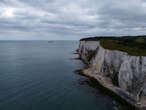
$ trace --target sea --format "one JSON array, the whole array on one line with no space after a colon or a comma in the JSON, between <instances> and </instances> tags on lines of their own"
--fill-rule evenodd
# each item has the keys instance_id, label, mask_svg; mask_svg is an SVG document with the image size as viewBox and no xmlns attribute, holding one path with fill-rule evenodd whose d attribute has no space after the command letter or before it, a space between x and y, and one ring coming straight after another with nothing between
<instances>
[{"instance_id":1,"label":"sea","mask_svg":"<svg viewBox=\"0 0 146 110\"><path fill-rule=\"evenodd\" d=\"M78 48L79 42L77 41L34 41L0 41L0 110L117 110L119 105L114 98L106 94L99 89L94 87L94 85L90 79L84 76L79 75L75 71L79 69L82 69L86 67L83 62L77 59L79 55L74 54L76 49Z\"/></svg>"}]
</instances>

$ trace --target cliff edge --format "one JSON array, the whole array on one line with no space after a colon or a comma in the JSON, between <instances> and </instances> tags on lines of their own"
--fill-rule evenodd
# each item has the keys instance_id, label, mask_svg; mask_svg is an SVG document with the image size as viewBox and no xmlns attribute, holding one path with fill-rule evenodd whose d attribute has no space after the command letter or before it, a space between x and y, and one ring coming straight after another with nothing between
<instances>
[{"instance_id":1,"label":"cliff edge","mask_svg":"<svg viewBox=\"0 0 146 110\"><path fill-rule=\"evenodd\" d=\"M84 40L80 40L79 49L78 48L78 53L81 59L87 64L89 68L84 70L84 73L89 75L87 76L92 76L96 79L102 83L106 83L112 88L116 87L126 95L131 97L131 98L136 101L134 102L136 105L138 104L142 106L145 106L146 104L146 56L131 55L128 53L120 50L112 49L108 49L101 45L101 41L99 40L95 41L83 39ZM106 82L99 79L102 79L98 77L101 77L106 80L108 80Z\"/></svg>"}]
</instances>

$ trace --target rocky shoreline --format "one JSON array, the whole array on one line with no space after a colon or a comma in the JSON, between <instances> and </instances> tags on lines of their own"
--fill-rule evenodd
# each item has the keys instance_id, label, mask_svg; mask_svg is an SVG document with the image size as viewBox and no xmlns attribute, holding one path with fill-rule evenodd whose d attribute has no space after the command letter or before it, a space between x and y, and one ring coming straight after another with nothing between
<instances>
[{"instance_id":1,"label":"rocky shoreline","mask_svg":"<svg viewBox=\"0 0 146 110\"><path fill-rule=\"evenodd\" d=\"M80 41L79 47L78 51L77 51L79 55L81 60L85 62L88 66L88 69L82 70L81 69L80 74L82 74L91 78L95 79L98 83L100 85L109 92L113 94L114 96L119 98L121 100L126 103L133 108L131 109L134 110L146 110L145 105L145 92L145 84L143 81L143 84L139 85L140 87L131 88L134 89L136 90L132 92L131 93L129 89L130 83L132 87L133 85L133 83L136 84L140 84L137 80L137 82L127 82L129 81L133 81L133 73L130 73L130 76L129 73L129 68L124 68L121 70L122 66L121 66L124 61L125 56L128 56L128 54L123 52L118 51L108 50L104 49L100 44L100 42L96 41ZM116 80L117 80L118 84L117 86L113 81L112 77L115 75L114 72L116 73L118 79L113 79ZM135 60L134 58L136 58L136 60L140 60L141 58L137 56L131 56L132 58L130 59ZM114 58L114 59L107 61L107 59L106 57L110 58ZM130 57L128 57L127 61L129 61ZM126 72L126 78L125 78L125 74L123 72ZM119 71L122 71L120 74L119 76ZM113 68L110 70L111 66ZM129 66L128 64L126 67ZM145 58L146 57L142 58L145 59ZM122 76L123 74L124 74L124 76ZM141 80L143 79L138 79ZM120 64L120 68L119 66ZM138 90L139 88L139 92Z\"/></svg>"}]
</instances>

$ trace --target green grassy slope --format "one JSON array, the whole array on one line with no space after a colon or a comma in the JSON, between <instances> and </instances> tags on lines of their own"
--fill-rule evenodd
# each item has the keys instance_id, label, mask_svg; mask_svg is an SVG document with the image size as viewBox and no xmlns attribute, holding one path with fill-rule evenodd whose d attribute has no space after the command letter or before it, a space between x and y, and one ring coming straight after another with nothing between
<instances>
[{"instance_id":1,"label":"green grassy slope","mask_svg":"<svg viewBox=\"0 0 146 110\"><path fill-rule=\"evenodd\" d=\"M146 36L124 36L120 37L93 37L81 39L80 41L100 41L100 44L106 49L114 50L118 50L126 52L130 55L137 56L146 56Z\"/></svg>"}]
</instances>

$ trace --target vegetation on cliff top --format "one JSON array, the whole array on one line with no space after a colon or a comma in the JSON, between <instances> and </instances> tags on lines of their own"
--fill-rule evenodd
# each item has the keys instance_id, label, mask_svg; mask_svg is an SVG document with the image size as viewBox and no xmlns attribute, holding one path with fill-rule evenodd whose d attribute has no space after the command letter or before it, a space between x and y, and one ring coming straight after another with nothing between
<instances>
[{"instance_id":1,"label":"vegetation on cliff top","mask_svg":"<svg viewBox=\"0 0 146 110\"><path fill-rule=\"evenodd\" d=\"M84 38L79 41L100 41L100 45L101 44L103 48L113 50L117 50L126 52L130 55L137 56L146 56L146 36L123 36L119 37L96 37Z\"/></svg>"}]
</instances>

